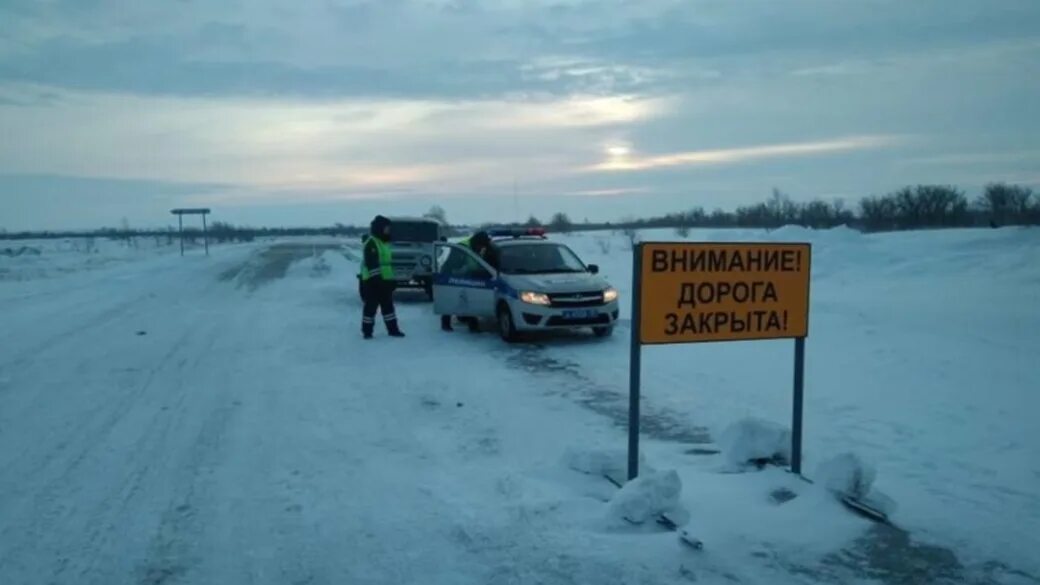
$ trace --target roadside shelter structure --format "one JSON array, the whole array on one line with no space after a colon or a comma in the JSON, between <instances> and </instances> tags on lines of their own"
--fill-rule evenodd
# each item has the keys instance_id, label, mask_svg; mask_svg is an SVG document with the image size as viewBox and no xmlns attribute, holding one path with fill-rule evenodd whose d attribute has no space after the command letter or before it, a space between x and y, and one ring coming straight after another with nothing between
<instances>
[{"instance_id":1,"label":"roadside shelter structure","mask_svg":"<svg viewBox=\"0 0 1040 585\"><path fill-rule=\"evenodd\" d=\"M206 256L209 256L208 247L208 232L206 220L206 216L212 211L207 208L185 208L183 209L172 209L171 213L178 216L179 225L180 250L182 257L184 254L184 238L183 215L202 215L203 232Z\"/></svg>"}]
</instances>

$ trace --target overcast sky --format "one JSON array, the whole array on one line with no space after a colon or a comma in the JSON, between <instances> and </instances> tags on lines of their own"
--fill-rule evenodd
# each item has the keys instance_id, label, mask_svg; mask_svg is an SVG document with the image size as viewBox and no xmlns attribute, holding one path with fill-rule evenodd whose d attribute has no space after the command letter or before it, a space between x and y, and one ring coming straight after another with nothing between
<instances>
[{"instance_id":1,"label":"overcast sky","mask_svg":"<svg viewBox=\"0 0 1040 585\"><path fill-rule=\"evenodd\" d=\"M111 227L126 219L135 226L166 225L172 206L211 206L217 219L256 225L367 223L373 213L421 213L437 202L457 221L506 220L564 210L577 219L605 220L699 207L729 209L766 198L774 186L797 198L857 199L920 181L957 185L973 194L993 180L1040 186L1040 0L329 0L294 2L269 0L1 0L0 16L0 229Z\"/></svg>"}]
</instances>

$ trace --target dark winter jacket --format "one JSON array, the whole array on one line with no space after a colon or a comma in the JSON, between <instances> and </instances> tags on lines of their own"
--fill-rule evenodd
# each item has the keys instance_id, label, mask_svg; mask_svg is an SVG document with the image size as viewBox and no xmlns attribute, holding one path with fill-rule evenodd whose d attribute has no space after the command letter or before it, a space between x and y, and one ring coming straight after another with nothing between
<instances>
[{"instance_id":1,"label":"dark winter jacket","mask_svg":"<svg viewBox=\"0 0 1040 585\"><path fill-rule=\"evenodd\" d=\"M468 243L469 247L476 253L481 256L493 268L498 269L499 263L499 255L498 250L493 244L487 232L480 231L469 238ZM486 252L481 254L482 249Z\"/></svg>"}]
</instances>

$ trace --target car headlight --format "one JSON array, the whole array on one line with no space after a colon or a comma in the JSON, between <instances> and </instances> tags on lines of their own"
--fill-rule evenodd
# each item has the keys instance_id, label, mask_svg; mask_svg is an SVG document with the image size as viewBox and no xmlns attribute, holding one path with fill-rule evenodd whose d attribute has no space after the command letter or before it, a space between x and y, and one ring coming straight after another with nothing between
<instances>
[{"instance_id":1,"label":"car headlight","mask_svg":"<svg viewBox=\"0 0 1040 585\"><path fill-rule=\"evenodd\" d=\"M551 304L551 302L548 295L544 293L540 293L529 291L520 292L520 298L523 302L536 305L541 305L546 306Z\"/></svg>"},{"instance_id":2,"label":"car headlight","mask_svg":"<svg viewBox=\"0 0 1040 585\"><path fill-rule=\"evenodd\" d=\"M613 288L607 288L603 294L604 302L608 302L607 303L615 301L618 299L619 294L617 290Z\"/></svg>"}]
</instances>

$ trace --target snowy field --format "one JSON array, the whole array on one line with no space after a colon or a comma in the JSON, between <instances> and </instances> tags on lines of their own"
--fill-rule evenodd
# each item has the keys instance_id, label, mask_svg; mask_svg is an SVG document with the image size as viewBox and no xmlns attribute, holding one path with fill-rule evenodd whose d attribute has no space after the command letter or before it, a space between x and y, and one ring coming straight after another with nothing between
<instances>
[{"instance_id":1,"label":"snowy field","mask_svg":"<svg viewBox=\"0 0 1040 585\"><path fill-rule=\"evenodd\" d=\"M209 258L165 245L86 252L50 243L37 254L0 255L0 583L283 584L398 583L1040 583L1040 368L1040 229L966 230L867 235L844 229L816 232L787 228L775 231L694 231L690 240L811 241L815 257L805 383L805 482L777 467L734 474L726 426L749 417L790 425L793 341L647 347L643 357L645 483L619 490L591 472L619 465L613 452L624 454L629 329L626 320L611 339L564 334L509 347L492 334L442 333L428 303L406 293L398 295L398 312L408 339L361 341L355 240L312 239L213 247ZM825 489L820 463L853 452L876 470L875 488L895 500L892 529L855 516ZM602 232L561 237L621 289L624 315L631 290L630 245L625 235ZM651 519L665 510L705 546L690 550ZM663 231L639 234L644 239L678 239Z\"/></svg>"},{"instance_id":2,"label":"snowy field","mask_svg":"<svg viewBox=\"0 0 1040 585\"><path fill-rule=\"evenodd\" d=\"M64 276L70 273L108 268L120 264L153 258L160 255L180 254L179 239L164 235L149 237L135 237L128 241L103 237L81 238L64 238L29 240L0 240L0 281L31 280ZM203 251L202 239L195 242L185 241L186 252Z\"/></svg>"}]
</instances>

